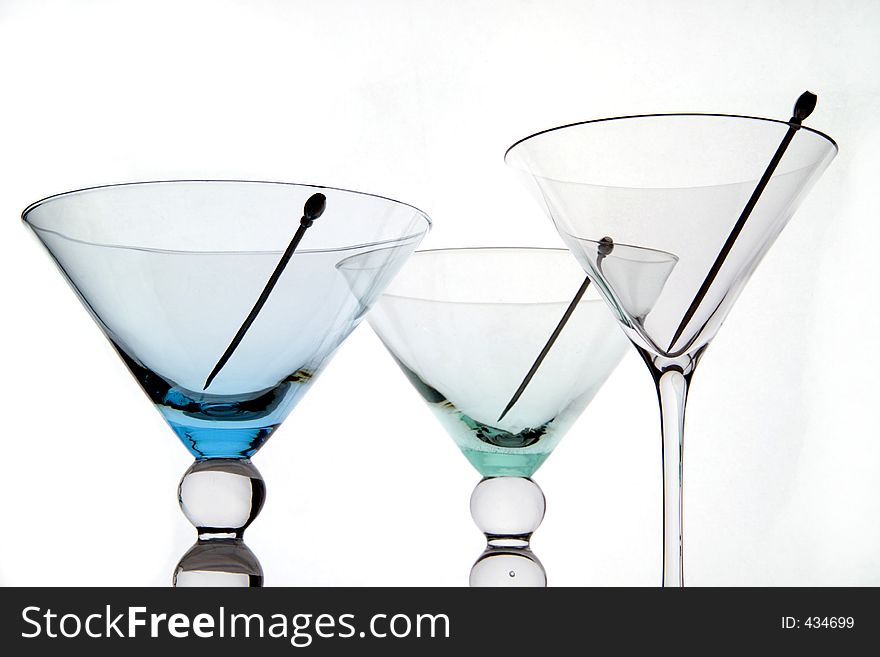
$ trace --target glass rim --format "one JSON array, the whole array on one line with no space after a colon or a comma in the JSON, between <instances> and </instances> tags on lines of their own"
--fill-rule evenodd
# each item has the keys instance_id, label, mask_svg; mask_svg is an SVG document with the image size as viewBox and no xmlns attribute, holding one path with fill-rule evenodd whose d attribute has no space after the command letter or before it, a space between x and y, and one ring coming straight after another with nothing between
<instances>
[{"instance_id":1,"label":"glass rim","mask_svg":"<svg viewBox=\"0 0 880 657\"><path fill-rule=\"evenodd\" d=\"M634 250L640 252L648 252L665 256L665 260L673 261L677 263L681 259L675 254L666 250L632 244L624 242L613 242L613 248L621 247L628 250ZM582 242L591 242L599 245L600 240L589 238L579 236L566 230L560 230L566 235L572 239ZM615 254L613 249L606 257L609 257L630 262L645 262L619 254ZM657 260L653 262L658 262L661 260Z\"/></svg>"},{"instance_id":2,"label":"glass rim","mask_svg":"<svg viewBox=\"0 0 880 657\"><path fill-rule=\"evenodd\" d=\"M459 252L515 252L519 251L536 252L548 252L558 254L568 254L576 264L575 258L569 249L562 247L508 246L472 246L468 247L447 247L416 250L410 257L409 261L420 255ZM570 298L554 301L534 301L528 302L506 301L472 301L442 300L410 295L392 293L385 291L380 296L385 297L435 303L467 305L502 306L530 306L567 304L571 302ZM580 303L603 303L601 296L594 298L583 298Z\"/></svg>"},{"instance_id":3,"label":"glass rim","mask_svg":"<svg viewBox=\"0 0 880 657\"><path fill-rule=\"evenodd\" d=\"M825 133L810 127L790 121L746 115L718 113L680 112L673 112L669 113L654 113L625 115L580 121L548 128L531 134L518 140L506 149L503 158L504 162L512 166L517 167L508 161L508 157L515 148L527 141L549 133L579 126L632 119L683 117L698 117L740 119L786 125L810 132L826 140L833 148L835 152L839 152L839 147L836 141Z\"/></svg>"},{"instance_id":4,"label":"glass rim","mask_svg":"<svg viewBox=\"0 0 880 657\"><path fill-rule=\"evenodd\" d=\"M38 208L53 201L94 191L124 187L183 184L249 184L265 186L284 186L305 188L317 190L329 190L378 199L409 208L415 212L426 224L425 230L400 237L367 244L355 244L331 248L302 250L297 253L318 253L338 251L401 241L424 235L431 230L433 223L427 213L412 205L392 198L376 194L332 186L290 182L238 179L167 179L124 182L99 185L80 188L47 196L28 205L21 213L21 220L34 230L47 230L61 234L56 231L38 226L28 219L28 215ZM150 252L195 254L280 253L284 249L260 251L242 251L230 250L210 251L163 249L121 244L105 244L84 240L76 240L90 245L116 248L141 250Z\"/></svg>"},{"instance_id":5,"label":"glass rim","mask_svg":"<svg viewBox=\"0 0 880 657\"><path fill-rule=\"evenodd\" d=\"M56 235L66 240L93 247L167 255L196 256L255 256L278 255L283 253L285 249L257 250L201 250L173 249L98 242L74 238L56 230L44 228L28 223L27 225L36 233L47 233ZM424 233L412 233L397 238L352 244L343 246L312 249L298 249L292 254L293 259L303 255L335 253L367 248L400 245L423 238Z\"/></svg>"},{"instance_id":6,"label":"glass rim","mask_svg":"<svg viewBox=\"0 0 880 657\"><path fill-rule=\"evenodd\" d=\"M576 260L570 249L563 247L505 246L474 246L472 247L449 247L426 249L421 249L414 251L411 257L421 254L440 252L463 251L540 251L567 252ZM634 250L650 252L661 254L672 260L678 261L679 257L669 251L620 242L614 244L615 247L619 246ZM589 238L581 237L566 231L565 234L574 239L580 241L599 242ZM633 260L619 255L615 257L622 259Z\"/></svg>"},{"instance_id":7,"label":"glass rim","mask_svg":"<svg viewBox=\"0 0 880 657\"><path fill-rule=\"evenodd\" d=\"M442 247L427 249L420 249L413 252L413 256L420 254L460 251L539 251L562 252L570 253L570 250L564 247L548 247L526 246L499 246L474 246L452 247Z\"/></svg>"}]
</instances>

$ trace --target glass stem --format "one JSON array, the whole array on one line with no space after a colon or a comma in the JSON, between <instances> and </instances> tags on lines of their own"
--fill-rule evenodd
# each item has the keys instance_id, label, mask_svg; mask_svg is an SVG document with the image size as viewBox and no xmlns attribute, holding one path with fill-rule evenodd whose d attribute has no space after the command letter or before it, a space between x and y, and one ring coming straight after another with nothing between
<instances>
[{"instance_id":1,"label":"glass stem","mask_svg":"<svg viewBox=\"0 0 880 657\"><path fill-rule=\"evenodd\" d=\"M662 586L684 587L682 529L683 531L682 495L684 418L690 377L677 368L654 373L661 411L662 433L663 503L663 571Z\"/></svg>"},{"instance_id":2,"label":"glass stem","mask_svg":"<svg viewBox=\"0 0 880 657\"><path fill-rule=\"evenodd\" d=\"M216 458L198 460L187 470L178 488L178 498L182 511L198 531L198 540L180 560L173 575L173 585L177 587L228 586L260 587L263 583L263 570L257 558L243 541L243 533L260 512L265 498L265 485L261 474L249 459Z\"/></svg>"}]
</instances>

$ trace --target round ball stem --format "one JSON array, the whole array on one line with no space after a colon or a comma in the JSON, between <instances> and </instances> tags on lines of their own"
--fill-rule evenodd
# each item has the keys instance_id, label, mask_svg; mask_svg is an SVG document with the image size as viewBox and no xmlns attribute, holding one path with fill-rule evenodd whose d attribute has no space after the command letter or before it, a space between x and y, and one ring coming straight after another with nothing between
<instances>
[{"instance_id":1,"label":"round ball stem","mask_svg":"<svg viewBox=\"0 0 880 657\"><path fill-rule=\"evenodd\" d=\"M471 569L470 582L471 587L544 587L547 583L545 570L530 548L531 535L541 524L545 510L545 498L539 486L529 478L504 476L485 478L478 483L471 496L470 505L472 517L487 539L487 547Z\"/></svg>"},{"instance_id":2,"label":"round ball stem","mask_svg":"<svg viewBox=\"0 0 880 657\"><path fill-rule=\"evenodd\" d=\"M206 459L196 461L183 476L178 489L179 502L184 515L198 530L198 540L182 558L176 567L173 579L173 586L262 586L263 571L255 555L243 542L243 533L260 512L265 498L265 486L262 476L249 459Z\"/></svg>"}]
</instances>

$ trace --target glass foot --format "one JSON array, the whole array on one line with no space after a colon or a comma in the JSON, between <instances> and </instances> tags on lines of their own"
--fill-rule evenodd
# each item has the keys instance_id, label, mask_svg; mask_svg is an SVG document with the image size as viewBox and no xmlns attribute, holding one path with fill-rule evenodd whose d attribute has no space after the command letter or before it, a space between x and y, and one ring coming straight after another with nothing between
<instances>
[{"instance_id":1,"label":"glass foot","mask_svg":"<svg viewBox=\"0 0 880 657\"><path fill-rule=\"evenodd\" d=\"M178 563L173 578L173 586L263 586L263 571L255 555L243 542L243 533L260 512L265 498L265 485L261 475L249 459L207 459L196 461L183 476L178 491L179 502L184 515L198 530L198 540Z\"/></svg>"},{"instance_id":2,"label":"glass foot","mask_svg":"<svg viewBox=\"0 0 880 657\"><path fill-rule=\"evenodd\" d=\"M541 525L545 510L545 498L539 486L529 478L523 477L502 476L482 479L472 493L470 504L472 518L487 538L487 547L471 569L470 587L543 587L547 585L546 573L542 565L530 548L531 534Z\"/></svg>"},{"instance_id":3,"label":"glass foot","mask_svg":"<svg viewBox=\"0 0 880 657\"><path fill-rule=\"evenodd\" d=\"M527 548L487 548L471 569L469 583L470 587L546 587L547 583L546 573L542 565L535 555Z\"/></svg>"},{"instance_id":4,"label":"glass foot","mask_svg":"<svg viewBox=\"0 0 880 657\"><path fill-rule=\"evenodd\" d=\"M210 540L199 540L182 558L176 568L173 578L173 586L178 587L261 587L263 582L263 571L256 557L241 539L214 539Z\"/></svg>"}]
</instances>

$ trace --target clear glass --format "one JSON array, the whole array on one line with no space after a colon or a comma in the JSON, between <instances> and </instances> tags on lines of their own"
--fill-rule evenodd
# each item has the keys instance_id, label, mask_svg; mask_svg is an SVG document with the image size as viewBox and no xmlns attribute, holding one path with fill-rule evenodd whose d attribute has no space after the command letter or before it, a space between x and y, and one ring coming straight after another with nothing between
<instances>
[{"instance_id":1,"label":"clear glass","mask_svg":"<svg viewBox=\"0 0 880 657\"><path fill-rule=\"evenodd\" d=\"M683 585L681 490L684 418L688 387L698 360L721 325L754 269L837 152L836 144L826 135L793 123L741 116L693 114L672 114L623 117L573 124L537 133L514 144L504 156L508 164L521 171L567 245L594 282L651 371L658 389L663 427L664 555L663 584Z\"/></svg>"},{"instance_id":2,"label":"clear glass","mask_svg":"<svg viewBox=\"0 0 880 657\"><path fill-rule=\"evenodd\" d=\"M420 210L390 199L340 189L281 183L238 181L168 181L105 186L62 194L34 203L23 212L23 220L39 238L153 404L197 461L181 481L180 498L185 513L199 529L200 541L223 540L226 548L213 547L207 561L195 545L174 575L176 583L202 581L179 570L185 563L212 564L212 572L241 574L241 558L225 563L221 555L240 552L241 534L262 506L263 480L249 460L278 428L369 308L336 266L344 259L383 246L387 255L379 267L358 273L358 285L375 287L389 281L425 235L431 222ZM319 193L326 197L326 209L306 231L240 343L209 386L205 381L256 304L299 228L307 199ZM263 581L255 557L244 569L251 585ZM198 493L205 487L194 480L211 482L208 495Z\"/></svg>"},{"instance_id":3,"label":"clear glass","mask_svg":"<svg viewBox=\"0 0 880 657\"><path fill-rule=\"evenodd\" d=\"M489 551L505 548L482 556L470 581L475 584L505 585L545 581L539 562L528 551L528 538L543 518L543 494L530 478L558 444L626 352L626 341L595 292L588 290L519 399L500 420L500 416L584 281L583 271L565 249L479 248L416 252L376 304L368 320L392 356L469 461L485 479L472 498L472 513L487 537ZM348 259L342 266L355 272L370 267L373 254ZM500 562L489 555L522 564L527 571L489 567ZM531 504L512 503L511 491L522 491ZM492 574L496 571L505 575L499 583Z\"/></svg>"}]
</instances>

